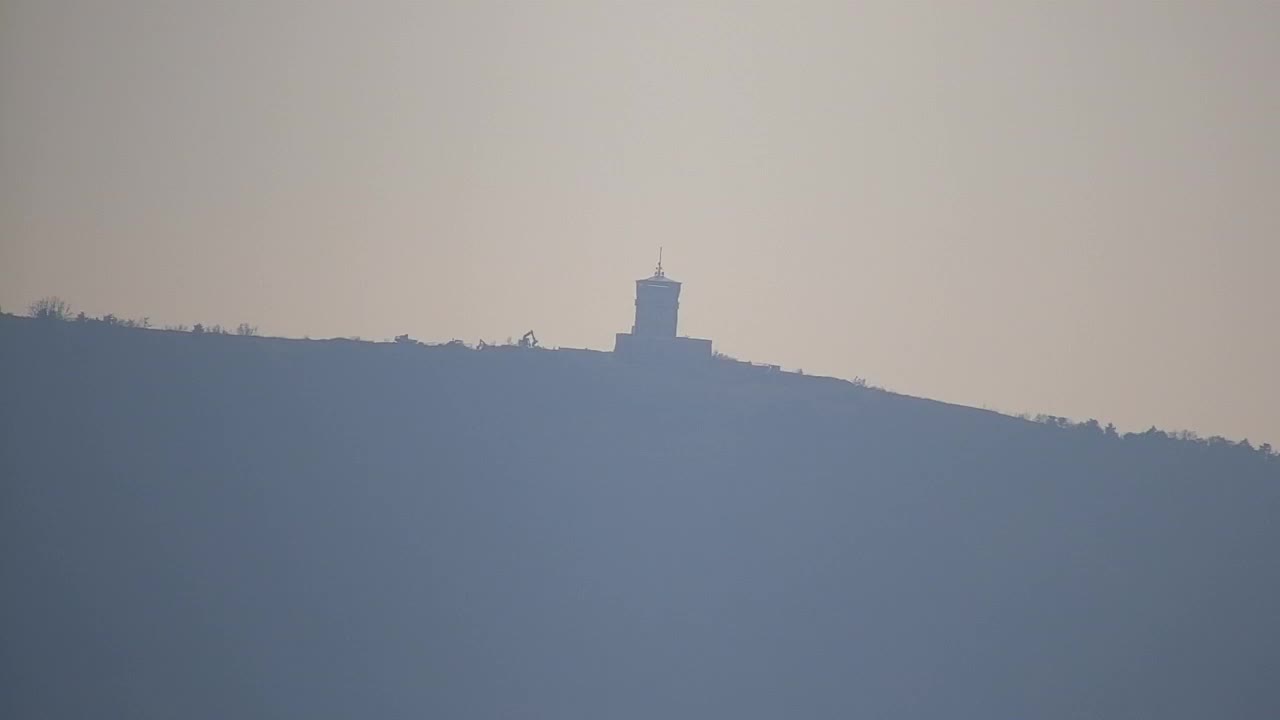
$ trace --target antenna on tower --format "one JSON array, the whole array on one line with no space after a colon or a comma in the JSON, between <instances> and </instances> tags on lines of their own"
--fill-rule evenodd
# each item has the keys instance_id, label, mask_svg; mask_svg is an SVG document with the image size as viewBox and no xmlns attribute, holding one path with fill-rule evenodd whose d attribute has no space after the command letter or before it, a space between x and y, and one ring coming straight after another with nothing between
<instances>
[{"instance_id":1,"label":"antenna on tower","mask_svg":"<svg viewBox=\"0 0 1280 720\"><path fill-rule=\"evenodd\" d=\"M655 271L655 277L661 278L665 277L662 265L662 259L663 249L660 245L658 262Z\"/></svg>"}]
</instances>

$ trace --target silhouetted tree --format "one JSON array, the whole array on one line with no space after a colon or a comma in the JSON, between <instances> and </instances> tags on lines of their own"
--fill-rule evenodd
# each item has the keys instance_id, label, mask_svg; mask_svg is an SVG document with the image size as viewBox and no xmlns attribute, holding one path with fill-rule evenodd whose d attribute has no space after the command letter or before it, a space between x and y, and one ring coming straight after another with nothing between
<instances>
[{"instance_id":1,"label":"silhouetted tree","mask_svg":"<svg viewBox=\"0 0 1280 720\"><path fill-rule=\"evenodd\" d=\"M1102 431L1100 424L1097 420L1092 418L1082 423L1078 424L1075 428L1092 433L1101 433Z\"/></svg>"},{"instance_id":2,"label":"silhouetted tree","mask_svg":"<svg viewBox=\"0 0 1280 720\"><path fill-rule=\"evenodd\" d=\"M241 322L236 329L236 334L240 336L256 336L258 332L257 326L252 326L247 323Z\"/></svg>"},{"instance_id":3,"label":"silhouetted tree","mask_svg":"<svg viewBox=\"0 0 1280 720\"><path fill-rule=\"evenodd\" d=\"M70 319L71 308L69 304L56 296L49 296L36 301L29 306L29 312L31 317L44 320L55 320L64 321Z\"/></svg>"}]
</instances>

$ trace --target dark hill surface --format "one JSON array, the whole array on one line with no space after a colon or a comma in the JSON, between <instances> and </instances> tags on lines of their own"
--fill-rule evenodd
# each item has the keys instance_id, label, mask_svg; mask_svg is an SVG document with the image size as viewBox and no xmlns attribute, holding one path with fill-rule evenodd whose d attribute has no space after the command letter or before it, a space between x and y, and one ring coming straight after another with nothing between
<instances>
[{"instance_id":1,"label":"dark hill surface","mask_svg":"<svg viewBox=\"0 0 1280 720\"><path fill-rule=\"evenodd\" d=\"M765 372L724 362L682 373L631 367L606 354L248 338L125 329L94 323L41 322L4 316L0 332L0 718L725 718L1280 718L1280 465L1239 448L1054 427L815 378Z\"/></svg>"}]
</instances>

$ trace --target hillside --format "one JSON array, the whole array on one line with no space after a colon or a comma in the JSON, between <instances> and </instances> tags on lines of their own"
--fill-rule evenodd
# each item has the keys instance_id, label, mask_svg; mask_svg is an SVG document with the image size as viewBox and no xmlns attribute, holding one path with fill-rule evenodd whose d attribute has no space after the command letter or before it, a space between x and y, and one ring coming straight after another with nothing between
<instances>
[{"instance_id":1,"label":"hillside","mask_svg":"<svg viewBox=\"0 0 1280 720\"><path fill-rule=\"evenodd\" d=\"M0 717L13 718L822 718L1280 718L1280 562L1280 462L1240 447L1173 440L1157 433L1117 437L1089 427L1058 427L852 385L719 362L681 370L629 365L606 353L445 347L204 335L0 316Z\"/></svg>"}]
</instances>

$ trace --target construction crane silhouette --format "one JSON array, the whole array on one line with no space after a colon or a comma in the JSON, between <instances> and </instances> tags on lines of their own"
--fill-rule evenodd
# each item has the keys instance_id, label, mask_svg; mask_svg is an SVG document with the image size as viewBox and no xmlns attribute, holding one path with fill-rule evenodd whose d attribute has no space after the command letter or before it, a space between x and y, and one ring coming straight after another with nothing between
<instances>
[{"instance_id":1,"label":"construction crane silhouette","mask_svg":"<svg viewBox=\"0 0 1280 720\"><path fill-rule=\"evenodd\" d=\"M538 348L539 346L538 340L533 330L530 330L521 337L519 341L518 346L522 348Z\"/></svg>"}]
</instances>

